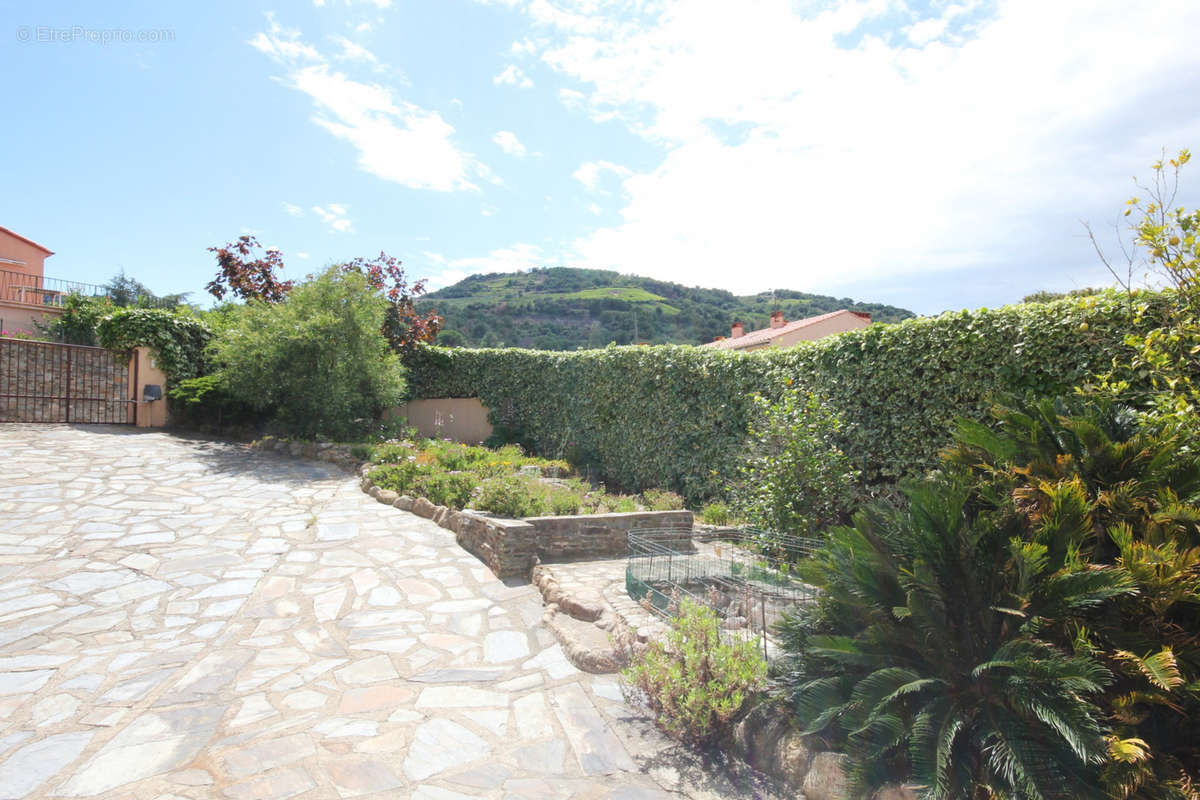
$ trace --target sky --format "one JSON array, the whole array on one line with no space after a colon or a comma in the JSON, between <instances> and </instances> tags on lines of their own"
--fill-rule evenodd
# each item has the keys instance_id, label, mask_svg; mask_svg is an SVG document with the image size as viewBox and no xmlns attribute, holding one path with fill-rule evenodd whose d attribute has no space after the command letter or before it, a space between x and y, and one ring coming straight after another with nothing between
<instances>
[{"instance_id":1,"label":"sky","mask_svg":"<svg viewBox=\"0 0 1200 800\"><path fill-rule=\"evenodd\" d=\"M745 294L784 288L899 305L923 314L1017 302L1027 293L1111 284L1082 226L1089 222L1110 254L1118 255L1123 205L1162 153L1200 145L1200 4L1192 0L951 0L738 0L349 0L78 3L0 1L0 88L8 119L0 127L0 224L56 251L46 264L47 276L102 284L121 269L159 293L190 291L197 302L216 270L211 248L247 233L282 252L288 278L300 278L326 265L386 251L434 289L471 274L553 266L601 268ZM1185 169L1179 203L1200 206L1199 162Z\"/></svg>"}]
</instances>

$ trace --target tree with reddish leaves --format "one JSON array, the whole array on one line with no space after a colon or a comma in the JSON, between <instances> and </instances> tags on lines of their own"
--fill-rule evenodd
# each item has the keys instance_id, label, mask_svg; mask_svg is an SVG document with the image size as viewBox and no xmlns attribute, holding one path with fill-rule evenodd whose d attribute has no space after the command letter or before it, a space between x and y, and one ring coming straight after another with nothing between
<instances>
[{"instance_id":1,"label":"tree with reddish leaves","mask_svg":"<svg viewBox=\"0 0 1200 800\"><path fill-rule=\"evenodd\" d=\"M378 257L369 260L359 257L339 266L345 272L355 271L363 275L371 287L383 293L389 304L383 327L381 331L393 349L398 352L409 351L421 342L432 342L441 329L442 319L432 310L423 314L418 312L415 306L416 299L425 292L425 279L419 280L410 285L399 260L381 251Z\"/></svg>"},{"instance_id":2,"label":"tree with reddish leaves","mask_svg":"<svg viewBox=\"0 0 1200 800\"><path fill-rule=\"evenodd\" d=\"M222 247L211 247L207 250L215 253L219 268L217 276L205 288L218 299L223 299L228 292L243 300L257 299L272 303L282 301L293 287L293 282L280 279L276 274L283 269L282 253L274 249L263 249L255 237L243 234L237 240Z\"/></svg>"}]
</instances>

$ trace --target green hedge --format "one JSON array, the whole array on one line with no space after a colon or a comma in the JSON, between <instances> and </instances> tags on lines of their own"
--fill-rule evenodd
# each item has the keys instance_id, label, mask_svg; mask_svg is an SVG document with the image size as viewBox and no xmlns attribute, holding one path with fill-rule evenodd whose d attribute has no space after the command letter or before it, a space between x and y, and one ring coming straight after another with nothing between
<instances>
[{"instance_id":1,"label":"green hedge","mask_svg":"<svg viewBox=\"0 0 1200 800\"><path fill-rule=\"evenodd\" d=\"M654 486L674 489L694 500L718 493L743 444L754 392L772 396L790 388L813 390L831 404L846 425L844 448L870 483L889 481L934 467L938 450L949 442L953 419L962 416L980 418L996 392L1061 393L1112 366L1113 357L1127 350L1123 340L1130 327L1126 296L1109 292L1086 298L957 313L870 327L794 347L746 353L716 351L688 346L620 347L574 352L423 347L408 358L410 385L416 397L479 397L490 410L493 423L514 429L541 454L591 466L608 482L631 492ZM1157 315L1149 313L1141 324L1149 328Z\"/></svg>"},{"instance_id":2,"label":"green hedge","mask_svg":"<svg viewBox=\"0 0 1200 800\"><path fill-rule=\"evenodd\" d=\"M96 338L100 346L115 352L126 352L141 346L152 348L170 384L174 385L180 381L201 376L205 371L204 349L213 335L207 325L192 317L168 309L119 308L100 319L96 325Z\"/></svg>"}]
</instances>

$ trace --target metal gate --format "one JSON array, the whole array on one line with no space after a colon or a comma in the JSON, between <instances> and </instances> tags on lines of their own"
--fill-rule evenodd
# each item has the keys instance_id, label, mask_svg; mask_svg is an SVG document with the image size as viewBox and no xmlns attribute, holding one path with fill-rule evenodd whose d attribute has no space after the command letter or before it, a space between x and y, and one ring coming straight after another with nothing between
<instances>
[{"instance_id":1,"label":"metal gate","mask_svg":"<svg viewBox=\"0 0 1200 800\"><path fill-rule=\"evenodd\" d=\"M130 363L101 348L4 338L0 338L0 422L133 424L135 420L135 403L131 393Z\"/></svg>"}]
</instances>

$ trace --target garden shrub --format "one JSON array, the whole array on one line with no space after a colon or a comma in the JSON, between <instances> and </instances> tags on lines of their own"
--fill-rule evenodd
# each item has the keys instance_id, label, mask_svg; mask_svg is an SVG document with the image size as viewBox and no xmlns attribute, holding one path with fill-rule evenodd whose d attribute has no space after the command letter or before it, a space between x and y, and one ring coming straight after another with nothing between
<instances>
[{"instance_id":1,"label":"garden shrub","mask_svg":"<svg viewBox=\"0 0 1200 800\"><path fill-rule=\"evenodd\" d=\"M281 303L248 302L214 341L211 352L224 385L233 397L258 410L269 411L281 429L304 437L324 436L341 441L357 438L399 401L403 388L402 369L380 331L387 305L360 274L331 269L293 289Z\"/></svg>"},{"instance_id":2,"label":"garden shrub","mask_svg":"<svg viewBox=\"0 0 1200 800\"><path fill-rule=\"evenodd\" d=\"M689 744L709 744L721 735L752 693L762 688L767 674L767 665L759 651L757 639L726 644L721 641L719 621L714 611L684 598L665 640L651 641L622 674L622 682L631 699L646 705L653 713L659 726L673 737Z\"/></svg>"},{"instance_id":3,"label":"garden shrub","mask_svg":"<svg viewBox=\"0 0 1200 800\"><path fill-rule=\"evenodd\" d=\"M666 487L694 501L720 496L744 447L757 393L774 401L788 389L818 393L843 424L839 445L869 485L922 473L937 465L937 450L950 443L953 421L959 417L982 419L997 392L1060 394L1112 366L1113 357L1127 353L1126 333L1155 328L1163 318L1163 296L1144 292L1134 297L1147 308L1131 323L1127 295L1108 292L1087 297L958 313L870 327L787 348L752 352L717 351L687 346L617 347L578 352L422 347L407 357L412 391L419 397L479 397L488 408L497 431L543 455L569 458L574 465L593 467L601 480L627 491Z\"/></svg>"},{"instance_id":4,"label":"garden shrub","mask_svg":"<svg viewBox=\"0 0 1200 800\"><path fill-rule=\"evenodd\" d=\"M474 502L475 508L498 516L516 518L542 515L545 509L542 499L532 488L528 480L515 475L491 478L482 482L479 487L479 493Z\"/></svg>"},{"instance_id":5,"label":"garden shrub","mask_svg":"<svg viewBox=\"0 0 1200 800\"><path fill-rule=\"evenodd\" d=\"M570 516L579 514L583 504L582 496L577 492L567 489L554 489L546 494L546 509L550 515L561 516Z\"/></svg>"},{"instance_id":6,"label":"garden shrub","mask_svg":"<svg viewBox=\"0 0 1200 800\"><path fill-rule=\"evenodd\" d=\"M702 522L709 525L724 526L728 525L732 522L733 517L727 504L720 501L715 501L706 504L700 509L699 515Z\"/></svg>"},{"instance_id":7,"label":"garden shrub","mask_svg":"<svg viewBox=\"0 0 1200 800\"><path fill-rule=\"evenodd\" d=\"M752 419L748 430L749 444L747 458L741 462L736 483L731 490L735 511L750 525L770 531L809 536L846 520L855 498L859 475L837 444L843 428L839 420L815 395L788 391L776 403L759 396L754 398L758 414Z\"/></svg>"},{"instance_id":8,"label":"garden shrub","mask_svg":"<svg viewBox=\"0 0 1200 800\"><path fill-rule=\"evenodd\" d=\"M447 506L456 509L461 509L467 507L477 483L477 478L469 473L457 473L434 470L417 476L412 487L415 494L424 497L434 504Z\"/></svg>"},{"instance_id":9,"label":"garden shrub","mask_svg":"<svg viewBox=\"0 0 1200 800\"><path fill-rule=\"evenodd\" d=\"M1062 514L1064 496L1087 511L1086 528L1077 544L1078 556L1090 564L1117 565L1132 577L1137 593L1115 599L1064 643L1101 661L1116 680L1099 702L1111 722L1110 761L1104 777L1120 797L1191 798L1185 788L1200 766L1200 654L1195 639L1200 620L1200 460L1183 446L1188 436L1177 427L1173 408L1163 419L1145 418L1102 397L1011 401L994 409L992 425L963 422L956 445L945 453L951 463L970 472L994 496L1015 496L1030 516L1050 519Z\"/></svg>"},{"instance_id":10,"label":"garden shrub","mask_svg":"<svg viewBox=\"0 0 1200 800\"><path fill-rule=\"evenodd\" d=\"M992 425L964 421L939 475L905 487L908 508L878 504L856 515L854 527L832 530L827 546L801 568L803 577L822 590L817 605L784 622L784 648L793 656L788 680L800 716L809 731L833 740L848 752L857 797L898 778L930 787L930 798L976 798L981 785L1000 797L1119 797L1190 798L1191 779L1200 769L1200 656L1194 643L1200 616L1200 462L1182 448L1174 426L1155 424L1102 397L1012 401L995 409Z\"/></svg>"},{"instance_id":11,"label":"garden shrub","mask_svg":"<svg viewBox=\"0 0 1200 800\"><path fill-rule=\"evenodd\" d=\"M685 508L685 501L683 497L669 490L657 489L647 489L642 492L642 498L647 509L653 511L662 511L681 510Z\"/></svg>"},{"instance_id":12,"label":"garden shrub","mask_svg":"<svg viewBox=\"0 0 1200 800\"><path fill-rule=\"evenodd\" d=\"M421 476L430 474L432 470L429 466L419 464L414 460L404 459L394 463L389 463L373 468L369 473L369 478L382 489L394 491L403 494L411 493Z\"/></svg>"},{"instance_id":13,"label":"garden shrub","mask_svg":"<svg viewBox=\"0 0 1200 800\"><path fill-rule=\"evenodd\" d=\"M97 346L96 327L100 320L118 308L107 296L86 296L76 292L71 292L64 297L62 303L62 314L58 315L47 322L35 321L35 325L48 339L63 343L90 346Z\"/></svg>"},{"instance_id":14,"label":"garden shrub","mask_svg":"<svg viewBox=\"0 0 1200 800\"><path fill-rule=\"evenodd\" d=\"M175 382L168 390L173 425L202 428L210 425L220 430L246 425L257 427L262 421L262 414L232 396L224 387L218 375L208 374Z\"/></svg>"}]
</instances>

